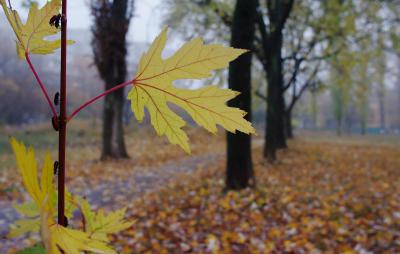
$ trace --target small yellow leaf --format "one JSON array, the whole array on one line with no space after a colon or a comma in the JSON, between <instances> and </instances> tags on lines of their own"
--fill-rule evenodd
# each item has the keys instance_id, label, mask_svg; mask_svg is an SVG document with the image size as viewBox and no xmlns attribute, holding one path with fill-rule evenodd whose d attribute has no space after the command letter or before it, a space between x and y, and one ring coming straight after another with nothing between
<instances>
[{"instance_id":1,"label":"small yellow leaf","mask_svg":"<svg viewBox=\"0 0 400 254\"><path fill-rule=\"evenodd\" d=\"M107 234L113 234L128 228L132 226L134 222L129 222L124 220L126 208L121 209L110 213L106 215L102 209L98 213L94 213L91 209L88 201L84 199L80 199L80 209L84 216L86 225L84 231L92 236L91 238L105 242L109 242L109 239L107 238Z\"/></svg>"},{"instance_id":2,"label":"small yellow leaf","mask_svg":"<svg viewBox=\"0 0 400 254\"><path fill-rule=\"evenodd\" d=\"M39 211L37 206L36 203L32 202L24 202L26 203L18 204L13 204L13 208L20 214L26 217L35 217L39 215Z\"/></svg>"},{"instance_id":3,"label":"small yellow leaf","mask_svg":"<svg viewBox=\"0 0 400 254\"><path fill-rule=\"evenodd\" d=\"M22 235L29 232L38 232L40 228L40 223L38 219L39 217L32 219L25 219L17 220L14 225L11 226L10 231L7 236L7 237L12 238L14 238Z\"/></svg>"},{"instance_id":4,"label":"small yellow leaf","mask_svg":"<svg viewBox=\"0 0 400 254\"><path fill-rule=\"evenodd\" d=\"M170 142L181 146L186 152L190 152L187 134L181 129L187 123L169 107L168 103L174 104L185 110L193 119L196 123L213 133L217 133L217 125L221 125L227 130L234 133L238 130L247 134L256 132L251 124L243 118L246 113L238 108L231 108L226 105L227 101L237 96L237 92L227 89L221 89L215 86L209 86L194 90L179 89L173 86L174 81L180 79L203 79L211 76L213 71L227 67L230 62L248 50L237 49L214 44L204 45L202 39L198 38L191 41L182 46L173 56L163 60L161 55L167 41L167 29L164 29L160 35L155 39L147 53L143 54L139 64L137 74L133 82L133 86L128 96L131 101L132 110L139 121L143 120L145 107L149 111L151 122L158 135L166 135Z\"/></svg>"},{"instance_id":5,"label":"small yellow leaf","mask_svg":"<svg viewBox=\"0 0 400 254\"><path fill-rule=\"evenodd\" d=\"M30 9L26 23L23 24L19 15L18 12L8 7L5 0L0 0L1 5L12 28L17 38L16 45L19 58L24 59L26 54L30 53L35 54L49 54L54 52L54 50L60 48L60 40L45 40L44 38L58 33L60 30L49 24L50 19L55 15L58 15L61 7L61 0L52 0L47 2L40 10L37 3L33 3ZM68 45L74 42L68 41Z\"/></svg>"}]
</instances>

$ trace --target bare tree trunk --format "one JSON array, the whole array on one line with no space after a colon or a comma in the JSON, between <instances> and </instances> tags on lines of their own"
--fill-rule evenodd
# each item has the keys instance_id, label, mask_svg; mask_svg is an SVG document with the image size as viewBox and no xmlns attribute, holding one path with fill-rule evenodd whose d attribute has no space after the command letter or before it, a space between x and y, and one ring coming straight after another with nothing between
<instances>
[{"instance_id":1,"label":"bare tree trunk","mask_svg":"<svg viewBox=\"0 0 400 254\"><path fill-rule=\"evenodd\" d=\"M292 117L292 109L286 109L285 112L285 134L288 139L293 139L294 135L293 134Z\"/></svg>"},{"instance_id":2,"label":"bare tree trunk","mask_svg":"<svg viewBox=\"0 0 400 254\"><path fill-rule=\"evenodd\" d=\"M122 116L124 96L123 90L119 90L121 91L116 91L105 98L103 113L103 142L101 159L114 158L128 158L128 156L124 140L124 133L122 120Z\"/></svg>"},{"instance_id":3,"label":"bare tree trunk","mask_svg":"<svg viewBox=\"0 0 400 254\"><path fill-rule=\"evenodd\" d=\"M342 117L338 117L336 123L337 123L336 130L338 136L341 136L342 134L342 124L343 120L342 122Z\"/></svg>"},{"instance_id":4,"label":"bare tree trunk","mask_svg":"<svg viewBox=\"0 0 400 254\"><path fill-rule=\"evenodd\" d=\"M281 56L282 42L282 31L277 31L272 33L270 39L270 47L267 62L268 70L267 68L268 91L267 97L266 130L264 153L265 157L272 161L276 160L276 150L284 145L285 141L281 139L284 132L284 125L283 120L284 116L283 109L284 111L283 90L282 58Z\"/></svg>"},{"instance_id":5,"label":"bare tree trunk","mask_svg":"<svg viewBox=\"0 0 400 254\"><path fill-rule=\"evenodd\" d=\"M277 142L277 148L279 149L283 149L287 148L286 137L287 139L286 130L287 122L286 124L285 106L285 102L283 84L284 86L283 77L283 72L282 75L282 83L280 87L279 105L277 115L278 113L278 118L277 127L278 131ZM281 59L281 66L283 61Z\"/></svg>"},{"instance_id":6,"label":"bare tree trunk","mask_svg":"<svg viewBox=\"0 0 400 254\"><path fill-rule=\"evenodd\" d=\"M362 104L361 109L361 119L360 123L361 125L361 135L365 135L366 133L367 128L368 108L368 99L366 96L364 99L363 97L361 104Z\"/></svg>"},{"instance_id":7,"label":"bare tree trunk","mask_svg":"<svg viewBox=\"0 0 400 254\"><path fill-rule=\"evenodd\" d=\"M266 120L266 131L264 151L264 157L271 161L276 161L276 149L287 147L286 143L284 119L284 110L285 110L283 73L282 68L283 62L282 57L283 31L286 21L292 9L293 4L293 0L268 0L267 3L269 19L269 31L267 43L269 45L264 45L268 85Z\"/></svg>"},{"instance_id":8,"label":"bare tree trunk","mask_svg":"<svg viewBox=\"0 0 400 254\"><path fill-rule=\"evenodd\" d=\"M94 25L92 28L93 38L92 43L95 62L101 77L105 83L105 91L125 81L127 71L125 58L127 53L126 46L126 37L133 11L133 0L117 0L109 1L91 0L91 8L94 19ZM128 156L124 140L123 117L123 108L125 99L123 88L106 96L103 109L103 134L102 159L113 158L127 158Z\"/></svg>"},{"instance_id":9,"label":"bare tree trunk","mask_svg":"<svg viewBox=\"0 0 400 254\"><path fill-rule=\"evenodd\" d=\"M254 180L252 163L251 148L251 136L243 133L238 132L237 134L227 133L227 155L226 186L227 189L242 189L249 186L252 179ZM240 95L227 103L231 107L239 107L247 112L246 120L251 121L251 70L252 54L248 52L229 64L229 88L240 92ZM255 28L255 18L256 14L257 0L237 0L233 20L232 29L231 46L239 48L251 49L254 40Z\"/></svg>"},{"instance_id":10,"label":"bare tree trunk","mask_svg":"<svg viewBox=\"0 0 400 254\"><path fill-rule=\"evenodd\" d=\"M312 126L314 130L317 129L318 126L317 121L318 110L317 105L317 92L315 91L311 91L311 104L312 110L311 108L312 114Z\"/></svg>"}]
</instances>

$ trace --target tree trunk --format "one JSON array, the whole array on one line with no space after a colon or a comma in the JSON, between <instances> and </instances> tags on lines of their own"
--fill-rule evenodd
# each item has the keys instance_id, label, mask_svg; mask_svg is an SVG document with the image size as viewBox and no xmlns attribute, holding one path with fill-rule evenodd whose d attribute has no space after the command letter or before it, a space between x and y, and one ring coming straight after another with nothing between
<instances>
[{"instance_id":1,"label":"tree trunk","mask_svg":"<svg viewBox=\"0 0 400 254\"><path fill-rule=\"evenodd\" d=\"M291 11L294 1L272 0L267 1L269 20L270 21L269 28L270 33L268 40L269 45L265 45L265 53L268 87L266 121L266 131L264 151L264 157L268 158L271 162L276 160L276 150L280 148L285 148L287 147L284 129L284 112L285 108L282 65L283 64L282 55L283 34L282 32L286 21Z\"/></svg>"},{"instance_id":2,"label":"tree trunk","mask_svg":"<svg viewBox=\"0 0 400 254\"><path fill-rule=\"evenodd\" d=\"M342 119L341 117L336 119L337 120L336 122L337 126L336 127L336 131L338 136L341 136L342 132Z\"/></svg>"},{"instance_id":3,"label":"tree trunk","mask_svg":"<svg viewBox=\"0 0 400 254\"><path fill-rule=\"evenodd\" d=\"M124 134L122 118L123 114L123 109L124 93L122 89L106 96L104 104L103 115L103 142L101 159L116 158L128 158L128 156L124 140Z\"/></svg>"},{"instance_id":4,"label":"tree trunk","mask_svg":"<svg viewBox=\"0 0 400 254\"><path fill-rule=\"evenodd\" d=\"M92 43L95 62L101 77L105 82L105 91L125 81L127 71L125 58L127 53L126 46L126 38L133 9L133 0L119 0L109 1L91 0L91 8L94 19L94 26L92 27L93 37ZM124 140L123 117L124 97L124 89L120 89L106 96L103 109L103 128L102 159L113 158L127 158L128 156Z\"/></svg>"},{"instance_id":5,"label":"tree trunk","mask_svg":"<svg viewBox=\"0 0 400 254\"><path fill-rule=\"evenodd\" d=\"M285 110L285 133L287 138L289 139L293 139L294 135L293 134L292 117L292 108L291 110L290 108Z\"/></svg>"},{"instance_id":6,"label":"tree trunk","mask_svg":"<svg viewBox=\"0 0 400 254\"><path fill-rule=\"evenodd\" d=\"M315 131L316 130L318 126L317 121L318 110L317 103L317 92L315 91L311 91L311 103L312 123L312 127Z\"/></svg>"},{"instance_id":7,"label":"tree trunk","mask_svg":"<svg viewBox=\"0 0 400 254\"><path fill-rule=\"evenodd\" d=\"M398 64L397 62L398 67L397 78L397 93L398 99L397 97L398 103L398 109L400 109L400 52L398 55L397 53L397 58ZM398 116L397 127L400 128L400 110L398 110Z\"/></svg>"},{"instance_id":8,"label":"tree trunk","mask_svg":"<svg viewBox=\"0 0 400 254\"><path fill-rule=\"evenodd\" d=\"M365 97L362 99L361 118L361 135L365 135L366 134L367 126L368 108L368 99L369 98Z\"/></svg>"},{"instance_id":9,"label":"tree trunk","mask_svg":"<svg viewBox=\"0 0 400 254\"><path fill-rule=\"evenodd\" d=\"M227 133L227 158L226 181L226 188L236 190L245 188L249 186L252 179L254 180L253 174L251 150L251 136L240 132L235 134ZM240 95L227 103L231 107L238 107L249 113L245 117L247 121L251 121L251 71L252 53L247 53L230 63L229 70L229 88L240 92ZM257 0L237 0L233 18L231 42L231 47L251 49L253 43L255 31L255 21Z\"/></svg>"},{"instance_id":10,"label":"tree trunk","mask_svg":"<svg viewBox=\"0 0 400 254\"><path fill-rule=\"evenodd\" d=\"M287 148L286 137L287 139L286 130L286 125L285 106L284 92L283 85L283 74L281 70L281 76L282 82L280 87L280 91L278 111L277 113L278 115L277 130L278 128L277 145L277 149L283 149ZM281 60L281 67L282 65L282 58ZM282 71L282 66L281 69Z\"/></svg>"},{"instance_id":11,"label":"tree trunk","mask_svg":"<svg viewBox=\"0 0 400 254\"><path fill-rule=\"evenodd\" d=\"M379 110L380 127L381 131L384 131L386 126L385 122L385 97L384 88L382 84L382 87L378 88L380 89L378 92Z\"/></svg>"},{"instance_id":12,"label":"tree trunk","mask_svg":"<svg viewBox=\"0 0 400 254\"><path fill-rule=\"evenodd\" d=\"M282 45L282 31L278 31L271 34L270 45L270 51L268 55L267 66L268 93L267 98L266 131L264 153L265 157L272 161L276 160L276 151L278 148L285 147L286 143L284 135L284 111L283 88L282 61L281 53Z\"/></svg>"},{"instance_id":13,"label":"tree trunk","mask_svg":"<svg viewBox=\"0 0 400 254\"><path fill-rule=\"evenodd\" d=\"M366 123L363 119L361 125L361 135L365 135L366 133Z\"/></svg>"}]
</instances>

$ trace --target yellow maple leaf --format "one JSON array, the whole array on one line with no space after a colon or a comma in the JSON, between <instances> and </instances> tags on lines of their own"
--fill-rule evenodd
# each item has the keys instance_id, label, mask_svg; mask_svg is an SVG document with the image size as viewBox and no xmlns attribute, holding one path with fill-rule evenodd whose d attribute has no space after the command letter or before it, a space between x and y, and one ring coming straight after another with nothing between
<instances>
[{"instance_id":1,"label":"yellow maple leaf","mask_svg":"<svg viewBox=\"0 0 400 254\"><path fill-rule=\"evenodd\" d=\"M53 206L50 201L53 199L56 194L53 183L53 166L52 166L50 153L46 153L43 167L42 172L40 184L38 178L38 169L33 148L26 149L25 145L19 142L15 139L11 138L10 142L12 146L16 159L19 172L22 177L23 184L34 202L34 204L30 204L20 207L21 210L27 212L26 210L31 209L34 207L41 207L44 203L46 206L46 210L53 211Z\"/></svg>"},{"instance_id":2,"label":"yellow maple leaf","mask_svg":"<svg viewBox=\"0 0 400 254\"><path fill-rule=\"evenodd\" d=\"M46 153L39 184L38 177L38 168L33 148L26 149L23 143L18 142L16 139L12 138L10 141L15 155L19 171L24 185L33 201L13 205L19 214L20 214L26 218L19 220L11 227L11 230L8 236L11 237L15 237L28 232L38 232L40 227L39 217L42 206L45 206L45 210L52 214L56 217L57 213L57 194L53 182L53 165L52 165L50 153ZM75 207L70 201L72 196L70 192L66 189L66 216L71 216Z\"/></svg>"},{"instance_id":3,"label":"yellow maple leaf","mask_svg":"<svg viewBox=\"0 0 400 254\"><path fill-rule=\"evenodd\" d=\"M93 239L90 235L85 232L67 228L60 225L56 223L48 223L45 216L41 216L42 220L41 235L44 246L47 254L80 254L84 251L97 253L108 254L116 254L116 252L110 248L104 243L100 241Z\"/></svg>"},{"instance_id":4,"label":"yellow maple leaf","mask_svg":"<svg viewBox=\"0 0 400 254\"><path fill-rule=\"evenodd\" d=\"M107 237L108 234L113 234L128 228L132 226L133 222L124 221L124 217L126 212L126 208L120 209L114 212L110 212L107 216L102 208L96 213L92 211L90 205L88 201L84 199L80 199L79 203L81 204L80 207L82 213L85 219L85 226L84 231L91 235L91 238L105 242L109 242L109 239Z\"/></svg>"},{"instance_id":5,"label":"yellow maple leaf","mask_svg":"<svg viewBox=\"0 0 400 254\"><path fill-rule=\"evenodd\" d=\"M55 15L58 15L61 7L61 0L52 0L46 3L40 10L37 3L33 3L30 9L26 23L24 25L17 11L7 6L5 0L0 0L1 5L10 24L17 38L16 44L18 56L22 59L24 59L26 54L30 53L37 54L49 54L54 52L54 50L60 47L60 40L45 40L44 37L53 35L59 32L59 29L49 24L50 19ZM67 42L71 44L72 40Z\"/></svg>"},{"instance_id":6,"label":"yellow maple leaf","mask_svg":"<svg viewBox=\"0 0 400 254\"><path fill-rule=\"evenodd\" d=\"M221 89L215 86L209 86L194 90L180 89L173 86L174 81L180 79L201 79L210 77L213 71L227 67L230 62L248 50L237 49L214 44L204 45L202 39L198 38L186 43L171 57L163 59L161 55L167 41L167 28L165 28L152 44L147 52L141 58L133 86L127 97L131 100L132 110L139 121L143 120L145 114L144 107L149 111L151 122L158 135L166 135L170 142L181 146L185 151L190 153L187 134L181 128L187 123L169 107L167 103L173 103L186 111L196 123L213 133L217 132L217 124L234 133L236 129L247 134L256 132L251 124L243 118L246 113L239 109L226 106L226 102L239 94L229 89Z\"/></svg>"},{"instance_id":7,"label":"yellow maple leaf","mask_svg":"<svg viewBox=\"0 0 400 254\"><path fill-rule=\"evenodd\" d=\"M38 169L33 148L26 149L25 145L12 138L10 142L14 151L19 171L22 177L23 183L33 201L22 205L15 206L20 213L27 216L33 216L33 218L21 219L16 222L9 235L11 238L27 232L35 232L39 231L46 250L48 254L79 254L83 251L88 251L96 253L108 253L112 254L116 252L111 249L104 243L91 237L88 233L72 229L65 228L56 223L55 217L56 213L55 204L57 197L53 182L53 168L51 162L51 158L49 153L46 154L41 176L39 183L38 174ZM71 206L72 195L67 191L66 199L67 203L67 207ZM72 214L72 210L68 208L67 212Z\"/></svg>"}]
</instances>

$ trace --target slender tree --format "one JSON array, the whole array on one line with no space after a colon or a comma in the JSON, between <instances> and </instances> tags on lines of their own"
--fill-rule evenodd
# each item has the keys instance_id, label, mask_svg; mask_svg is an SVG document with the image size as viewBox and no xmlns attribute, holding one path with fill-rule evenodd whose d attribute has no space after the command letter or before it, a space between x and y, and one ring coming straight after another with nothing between
<instances>
[{"instance_id":1,"label":"slender tree","mask_svg":"<svg viewBox=\"0 0 400 254\"><path fill-rule=\"evenodd\" d=\"M94 61L101 77L105 83L105 90L110 89L116 85L121 83L125 80L127 71L126 62L126 56L127 52L126 45L126 36L133 13L134 0L91 0L91 9L94 20L94 24L92 28L93 37L92 42L94 57ZM124 93L124 89L120 89L110 94L105 97L103 112L103 130L102 159L113 158L124 158L128 157L124 140L123 119Z\"/></svg>"},{"instance_id":2,"label":"slender tree","mask_svg":"<svg viewBox=\"0 0 400 254\"><path fill-rule=\"evenodd\" d=\"M385 79L386 67L385 52L383 51L384 47L384 39L381 33L377 41L376 50L375 61L373 61L374 65L375 79L379 111L379 119L380 127L381 131L384 131L386 127L386 109L385 104L386 90Z\"/></svg>"},{"instance_id":3,"label":"slender tree","mask_svg":"<svg viewBox=\"0 0 400 254\"><path fill-rule=\"evenodd\" d=\"M254 180L253 174L251 148L251 137L243 133L232 134L227 132L227 162L226 185L226 189L239 189L246 188L250 184L252 179ZM248 53L241 56L235 61L230 63L229 70L229 88L234 89L242 94L227 103L232 107L239 107L249 113L245 116L246 120L251 121L251 72L252 54ZM253 44L255 32L255 20L257 4L258 0L237 0L234 12L232 24L231 46L238 48L251 49Z\"/></svg>"}]
</instances>

